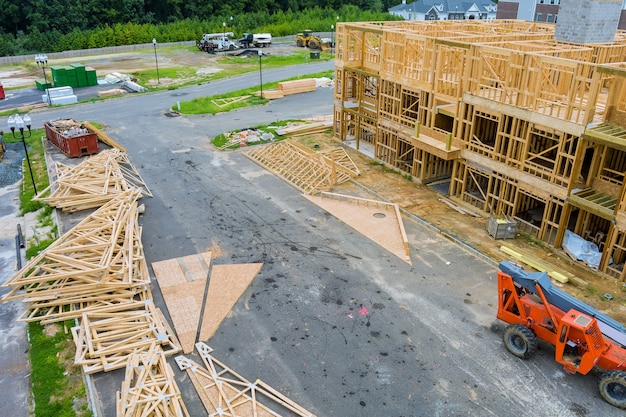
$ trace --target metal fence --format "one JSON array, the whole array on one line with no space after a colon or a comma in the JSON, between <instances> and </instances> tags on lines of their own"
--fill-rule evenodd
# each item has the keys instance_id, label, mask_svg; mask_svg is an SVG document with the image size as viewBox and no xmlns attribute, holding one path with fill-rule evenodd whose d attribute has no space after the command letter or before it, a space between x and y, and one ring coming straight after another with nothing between
<instances>
[{"instance_id":1,"label":"metal fence","mask_svg":"<svg viewBox=\"0 0 626 417\"><path fill-rule=\"evenodd\" d=\"M121 53L147 49L151 49L154 47L152 43L146 43L140 44L87 49L79 50L74 50L45 54L48 56L48 60L68 58L86 56L108 54ZM35 53L27 55L0 57L0 65L18 64L27 61L34 61ZM173 46L191 46L196 45L196 41L185 41L182 42L159 43L158 47Z\"/></svg>"}]
</instances>

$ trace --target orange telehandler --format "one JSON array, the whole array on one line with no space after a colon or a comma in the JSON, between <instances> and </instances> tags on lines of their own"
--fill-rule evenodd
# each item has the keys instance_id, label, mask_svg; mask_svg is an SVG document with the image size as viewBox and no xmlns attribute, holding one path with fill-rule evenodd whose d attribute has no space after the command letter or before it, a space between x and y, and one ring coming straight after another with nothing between
<instances>
[{"instance_id":1,"label":"orange telehandler","mask_svg":"<svg viewBox=\"0 0 626 417\"><path fill-rule=\"evenodd\" d=\"M527 359L536 351L538 338L554 346L556 361L564 366L565 371L572 374L579 373L585 375L596 367L604 371L599 380L598 385L600 393L607 403L626 410L626 328L620 323L555 287L545 272L528 272L511 262L504 261L499 264L498 281L498 319L510 324L504 330L503 340L507 350L518 358Z\"/></svg>"}]
</instances>

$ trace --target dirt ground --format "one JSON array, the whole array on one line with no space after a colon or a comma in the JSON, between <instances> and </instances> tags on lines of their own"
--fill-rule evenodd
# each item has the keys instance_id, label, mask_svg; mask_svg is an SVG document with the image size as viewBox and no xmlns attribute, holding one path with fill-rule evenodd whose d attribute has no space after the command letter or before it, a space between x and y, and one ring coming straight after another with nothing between
<instances>
[{"instance_id":1,"label":"dirt ground","mask_svg":"<svg viewBox=\"0 0 626 417\"><path fill-rule=\"evenodd\" d=\"M539 242L526 236L518 234L515 239L495 239L488 234L487 227L489 218L488 214L457 200L451 200L432 187L410 180L401 174L374 162L370 157L350 147L346 147L350 156L362 173L353 181L372 191L385 200L398 204L401 209L416 216L431 225L440 233L461 242L459 250L474 250L495 261L508 260L521 263L500 250L501 246L505 245L543 263L551 266L556 270L569 273L585 281L588 285L582 285L573 281L565 284L553 280L556 286L607 314L622 323L626 323L626 296L624 284L581 263L573 260L564 251L544 246ZM322 148L326 146L335 146L339 143L329 134L318 134L294 139L306 145L317 144ZM369 198L373 197L364 195L361 187L350 183L337 186L333 192ZM443 202L446 198L456 205L481 217L461 213ZM602 296L607 293L613 296L613 300L608 300ZM419 247L419 242L409 242L414 247ZM531 267L525 266L525 270L534 271Z\"/></svg>"},{"instance_id":2,"label":"dirt ground","mask_svg":"<svg viewBox=\"0 0 626 417\"><path fill-rule=\"evenodd\" d=\"M557 270L566 271L586 281L588 285L554 283L578 298L608 314L622 323L626 323L626 294L624 284L572 260L562 251L547 247L524 236L518 235L515 239L495 240L487 232L488 214L471 207L465 207L481 216L476 217L460 213L441 201L444 196L431 188L412 181L373 162L369 157L350 148L349 154L362 173L355 181L388 201L396 203L403 209L426 221L447 236L451 236L497 262L504 259L515 261L500 250L501 245L506 245L551 265ZM74 62L79 62L96 69L99 79L110 73L130 74L155 67L154 50L147 49L128 53L79 57L51 62L50 65L68 65ZM158 68L193 68L198 80L224 68L219 62L220 53L208 54L192 48L181 47L158 49ZM42 70L29 62L23 66L0 66L0 80L5 88L26 87L34 86L34 81L42 76ZM292 43L283 43L262 49L265 55L290 54L299 49ZM307 135L302 141L326 146L337 145L330 134ZM354 184L346 184L335 188L334 192L356 195L363 193L363 189ZM173 85L180 83L180 79L160 78L161 85ZM257 54L256 50L234 50L231 54ZM612 294L613 300L604 299L603 294ZM460 206L464 207L462 202L454 201Z\"/></svg>"},{"instance_id":3,"label":"dirt ground","mask_svg":"<svg viewBox=\"0 0 626 417\"><path fill-rule=\"evenodd\" d=\"M160 69L171 68L195 69L195 75L175 79L164 77L159 77L159 85L164 86L172 86L193 80L199 81L216 72L222 71L225 66L219 63L219 58L225 54L236 56L258 55L257 49L240 49L230 52L209 54L198 50L194 47L169 47L157 49L157 60L152 48L130 52L102 55L89 55L64 59L49 59L48 66L65 66L75 63L80 63L95 69L99 79L104 78L107 74L118 73L131 75L146 69L154 69L157 63ZM43 72L35 63L28 60L19 65L0 66L0 81L5 89L16 88L34 87L37 79L43 78ZM263 55L288 55L300 49L290 42L276 43L267 48L262 48ZM157 85L157 79L147 81L147 85ZM46 71L49 81L51 76L49 67Z\"/></svg>"}]
</instances>

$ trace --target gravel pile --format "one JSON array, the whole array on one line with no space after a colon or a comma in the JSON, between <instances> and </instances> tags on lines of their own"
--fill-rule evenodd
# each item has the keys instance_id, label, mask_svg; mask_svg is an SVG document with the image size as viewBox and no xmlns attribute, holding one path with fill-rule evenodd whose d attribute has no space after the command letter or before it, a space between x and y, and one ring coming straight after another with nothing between
<instances>
[{"instance_id":1,"label":"gravel pile","mask_svg":"<svg viewBox=\"0 0 626 417\"><path fill-rule=\"evenodd\" d=\"M22 161L25 156L23 151L21 143L5 143L6 147L6 152L4 157L0 164L0 187L11 185L23 179L22 170Z\"/></svg>"}]
</instances>

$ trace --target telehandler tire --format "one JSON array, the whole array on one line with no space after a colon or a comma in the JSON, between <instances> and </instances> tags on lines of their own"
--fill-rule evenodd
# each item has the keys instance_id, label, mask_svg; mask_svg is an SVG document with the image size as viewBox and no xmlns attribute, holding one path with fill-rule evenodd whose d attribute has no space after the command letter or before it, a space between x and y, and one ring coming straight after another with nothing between
<instances>
[{"instance_id":1,"label":"telehandler tire","mask_svg":"<svg viewBox=\"0 0 626 417\"><path fill-rule=\"evenodd\" d=\"M626 372L615 370L606 372L599 378L598 387L601 395L605 401L614 406L622 409L626 409Z\"/></svg>"},{"instance_id":2,"label":"telehandler tire","mask_svg":"<svg viewBox=\"0 0 626 417\"><path fill-rule=\"evenodd\" d=\"M519 324L514 324L506 327L504 331L503 338L504 344L508 351L518 358L526 360L533 355L537 348L537 339L534 333L528 328Z\"/></svg>"}]
</instances>

